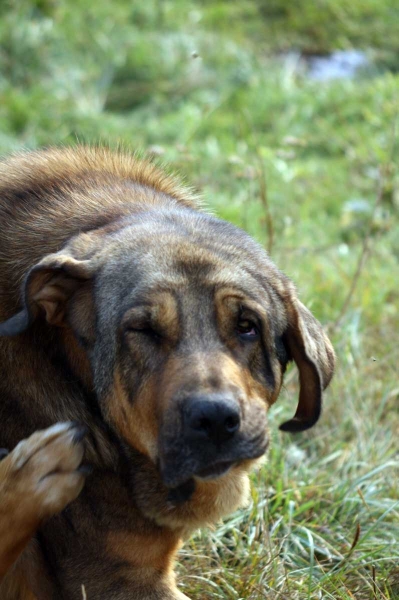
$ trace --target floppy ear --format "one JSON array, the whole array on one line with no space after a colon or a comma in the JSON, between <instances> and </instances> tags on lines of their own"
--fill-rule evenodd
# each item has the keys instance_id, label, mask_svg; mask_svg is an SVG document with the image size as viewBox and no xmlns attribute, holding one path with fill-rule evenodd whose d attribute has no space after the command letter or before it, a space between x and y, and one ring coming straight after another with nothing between
<instances>
[{"instance_id":1,"label":"floppy ear","mask_svg":"<svg viewBox=\"0 0 399 600\"><path fill-rule=\"evenodd\" d=\"M21 333L28 328L40 312L44 313L47 322L53 325L62 326L67 302L83 282L92 278L93 274L93 268L90 261L80 261L65 253L49 254L30 270L24 282L22 291L23 303L22 310L6 321L0 324L0 336L13 336Z\"/></svg>"},{"instance_id":2,"label":"floppy ear","mask_svg":"<svg viewBox=\"0 0 399 600\"><path fill-rule=\"evenodd\" d=\"M294 417L280 426L282 431L296 432L303 431L313 426L320 418L322 403L322 392L329 384L334 371L335 361L335 356L333 348L322 327L307 308L295 297L290 302L288 308L289 325L286 334L286 343L291 356L295 362L299 371L300 390L298 406Z\"/></svg>"}]
</instances>

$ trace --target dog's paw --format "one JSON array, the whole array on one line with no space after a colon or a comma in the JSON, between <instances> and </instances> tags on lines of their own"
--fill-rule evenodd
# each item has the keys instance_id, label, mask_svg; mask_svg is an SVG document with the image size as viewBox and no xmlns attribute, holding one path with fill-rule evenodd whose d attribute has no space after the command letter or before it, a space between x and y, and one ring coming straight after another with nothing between
<instances>
[{"instance_id":1,"label":"dog's paw","mask_svg":"<svg viewBox=\"0 0 399 600\"><path fill-rule=\"evenodd\" d=\"M83 439L87 429L79 424L71 422L57 424L45 430L36 432L27 439L20 442L9 455L0 462L0 494L3 506L9 502L13 507L13 513L22 511L26 517L31 514L33 519L39 521L61 511L68 504L76 498L82 489L87 471L84 467L80 467L84 452Z\"/></svg>"}]
</instances>

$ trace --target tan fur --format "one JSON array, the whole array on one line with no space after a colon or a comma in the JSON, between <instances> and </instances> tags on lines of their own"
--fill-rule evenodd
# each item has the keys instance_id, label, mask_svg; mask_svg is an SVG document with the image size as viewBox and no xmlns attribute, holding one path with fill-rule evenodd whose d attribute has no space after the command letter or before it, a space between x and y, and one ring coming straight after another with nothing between
<instances>
[{"instance_id":1,"label":"tan fur","mask_svg":"<svg viewBox=\"0 0 399 600\"><path fill-rule=\"evenodd\" d=\"M108 400L108 408L110 420L115 423L128 443L132 444L139 452L155 461L157 457L156 442L158 434L158 422L156 416L156 394L151 380L146 382L146 386L136 398L136 405L133 413L130 404L122 384L120 373L116 372L114 378L114 384L112 393Z\"/></svg>"},{"instance_id":2,"label":"tan fur","mask_svg":"<svg viewBox=\"0 0 399 600\"><path fill-rule=\"evenodd\" d=\"M169 531L159 528L159 530L152 534L146 534L134 533L130 535L124 532L109 535L108 542L111 552L136 568L145 568L151 570L158 571L166 574L171 571L174 557L177 551L182 544L181 539L175 532Z\"/></svg>"}]
</instances>

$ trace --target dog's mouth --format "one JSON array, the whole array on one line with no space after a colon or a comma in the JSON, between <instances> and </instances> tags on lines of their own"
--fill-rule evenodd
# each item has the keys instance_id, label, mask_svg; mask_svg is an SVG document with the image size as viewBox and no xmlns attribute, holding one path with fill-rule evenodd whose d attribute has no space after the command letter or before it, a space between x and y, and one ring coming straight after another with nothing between
<instances>
[{"instance_id":1,"label":"dog's mouth","mask_svg":"<svg viewBox=\"0 0 399 600\"><path fill-rule=\"evenodd\" d=\"M229 472L238 463L231 461L220 461L198 471L185 482L169 490L168 501L173 505L178 505L188 501L192 496L195 490L195 481L206 481L218 479Z\"/></svg>"},{"instance_id":2,"label":"dog's mouth","mask_svg":"<svg viewBox=\"0 0 399 600\"><path fill-rule=\"evenodd\" d=\"M259 443L244 447L244 449L237 445L234 449L224 453L224 456L203 456L193 453L188 455L183 452L178 452L174 455L166 455L167 460L165 460L165 455L161 456L159 467L162 481L167 488L171 489L179 487L184 484L189 480L198 482L216 480L222 477L240 465L247 462L261 457L266 451L268 444L268 438L263 435Z\"/></svg>"},{"instance_id":3,"label":"dog's mouth","mask_svg":"<svg viewBox=\"0 0 399 600\"><path fill-rule=\"evenodd\" d=\"M206 467L200 470L194 474L194 478L202 480L210 480L215 479L224 475L236 464L232 461L221 461Z\"/></svg>"},{"instance_id":4,"label":"dog's mouth","mask_svg":"<svg viewBox=\"0 0 399 600\"><path fill-rule=\"evenodd\" d=\"M167 487L171 490L185 486L188 481L195 482L216 480L226 474L236 466L243 462L239 460L221 460L210 463L205 467L201 465L188 471L184 471L180 473L175 470L170 470L166 473L161 473L162 480Z\"/></svg>"}]
</instances>

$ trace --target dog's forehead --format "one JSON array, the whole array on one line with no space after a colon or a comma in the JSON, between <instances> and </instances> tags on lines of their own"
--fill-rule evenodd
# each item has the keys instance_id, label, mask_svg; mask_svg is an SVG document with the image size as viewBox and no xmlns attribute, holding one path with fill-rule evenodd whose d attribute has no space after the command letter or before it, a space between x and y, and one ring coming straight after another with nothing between
<instances>
[{"instance_id":1,"label":"dog's forehead","mask_svg":"<svg viewBox=\"0 0 399 600\"><path fill-rule=\"evenodd\" d=\"M108 237L103 248L103 256L106 271L116 273L122 269L126 272L135 272L144 271L156 275L159 271L164 275L174 270L176 274L189 275L214 271L222 268L226 271L234 267L255 265L265 262L266 254L260 246L245 232L231 224L205 215L191 214L186 214L168 215L169 219L159 218L154 222L151 214L142 216L139 221L128 222L116 232Z\"/></svg>"},{"instance_id":2,"label":"dog's forehead","mask_svg":"<svg viewBox=\"0 0 399 600\"><path fill-rule=\"evenodd\" d=\"M226 254L221 252L216 248L205 248L197 244L195 240L180 239L172 238L164 239L162 244L153 240L148 242L139 249L133 245L122 249L117 256L110 256L103 270L103 280L113 285L125 294L130 290L154 292L159 291L185 289L218 289L224 287L230 287L240 289L249 293L261 292L263 288L260 281L259 272L248 256L244 260L239 252Z\"/></svg>"},{"instance_id":3,"label":"dog's forehead","mask_svg":"<svg viewBox=\"0 0 399 600\"><path fill-rule=\"evenodd\" d=\"M99 278L102 296L123 304L130 303L140 297L155 297L156 291L173 290L193 290L197 294L226 287L237 289L243 293L264 301L272 294L278 279L277 270L268 258L266 252L251 238L243 231L228 223L212 218L205 218L192 222L191 218L180 219L179 214L176 219L162 220L156 223L143 219L139 224L135 223L126 227L113 236L106 248L103 264Z\"/></svg>"}]
</instances>

